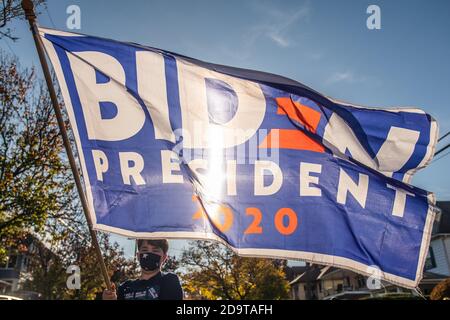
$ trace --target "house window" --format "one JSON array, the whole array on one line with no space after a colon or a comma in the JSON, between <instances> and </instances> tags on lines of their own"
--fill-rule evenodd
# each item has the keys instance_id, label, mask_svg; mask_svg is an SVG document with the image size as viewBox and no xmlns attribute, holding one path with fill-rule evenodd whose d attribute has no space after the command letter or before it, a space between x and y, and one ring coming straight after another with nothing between
<instances>
[{"instance_id":1,"label":"house window","mask_svg":"<svg viewBox=\"0 0 450 320\"><path fill-rule=\"evenodd\" d=\"M436 268L436 264L434 254L433 249L430 245L429 250L426 259L424 269L427 270L431 269Z\"/></svg>"},{"instance_id":2,"label":"house window","mask_svg":"<svg viewBox=\"0 0 450 320\"><path fill-rule=\"evenodd\" d=\"M30 259L28 257L24 256L23 255L22 270L24 272L28 272L28 268L30 263Z\"/></svg>"},{"instance_id":3,"label":"house window","mask_svg":"<svg viewBox=\"0 0 450 320\"><path fill-rule=\"evenodd\" d=\"M366 281L365 277L362 276L358 276L357 281L357 287L358 285L357 289L361 288L365 288L366 286Z\"/></svg>"},{"instance_id":4,"label":"house window","mask_svg":"<svg viewBox=\"0 0 450 320\"><path fill-rule=\"evenodd\" d=\"M17 255L10 255L8 258L7 264L6 268L16 268L17 260Z\"/></svg>"}]
</instances>

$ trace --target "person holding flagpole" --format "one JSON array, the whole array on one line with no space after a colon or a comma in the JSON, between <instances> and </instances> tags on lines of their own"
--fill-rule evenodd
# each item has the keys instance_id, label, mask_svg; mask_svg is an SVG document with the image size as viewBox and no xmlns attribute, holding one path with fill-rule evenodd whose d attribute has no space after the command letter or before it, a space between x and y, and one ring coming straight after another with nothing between
<instances>
[{"instance_id":1,"label":"person holding flagpole","mask_svg":"<svg viewBox=\"0 0 450 320\"><path fill-rule=\"evenodd\" d=\"M135 280L127 280L116 289L113 283L111 290L105 289L103 293L103 300L183 300L183 293L179 279L177 275L173 273L164 273L161 271L162 267L167 260L168 242L166 239L155 239L151 240L137 239L138 250L137 255L141 268L141 276Z\"/></svg>"}]
</instances>

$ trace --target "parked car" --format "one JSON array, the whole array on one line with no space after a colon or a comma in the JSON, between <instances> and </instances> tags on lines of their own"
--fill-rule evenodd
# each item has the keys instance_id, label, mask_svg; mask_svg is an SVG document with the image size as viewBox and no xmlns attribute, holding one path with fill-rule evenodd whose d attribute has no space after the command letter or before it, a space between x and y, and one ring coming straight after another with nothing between
<instances>
[{"instance_id":1,"label":"parked car","mask_svg":"<svg viewBox=\"0 0 450 320\"><path fill-rule=\"evenodd\" d=\"M22 299L17 297L5 295L0 295L0 300L24 300Z\"/></svg>"}]
</instances>

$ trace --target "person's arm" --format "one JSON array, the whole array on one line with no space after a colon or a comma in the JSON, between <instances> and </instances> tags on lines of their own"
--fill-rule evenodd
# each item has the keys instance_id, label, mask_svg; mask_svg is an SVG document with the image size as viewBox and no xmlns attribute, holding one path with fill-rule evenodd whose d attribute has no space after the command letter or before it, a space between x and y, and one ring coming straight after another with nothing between
<instances>
[{"instance_id":1,"label":"person's arm","mask_svg":"<svg viewBox=\"0 0 450 320\"><path fill-rule=\"evenodd\" d=\"M180 281L177 275L172 273L171 273L164 275L164 279L161 290L161 294L160 299L163 300L183 300L183 291L181 286Z\"/></svg>"}]
</instances>

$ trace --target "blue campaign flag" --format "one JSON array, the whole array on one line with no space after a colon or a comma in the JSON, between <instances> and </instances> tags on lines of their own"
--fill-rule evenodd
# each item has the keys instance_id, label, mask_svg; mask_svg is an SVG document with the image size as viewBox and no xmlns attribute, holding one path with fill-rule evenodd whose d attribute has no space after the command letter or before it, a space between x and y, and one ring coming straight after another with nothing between
<instances>
[{"instance_id":1,"label":"blue campaign flag","mask_svg":"<svg viewBox=\"0 0 450 320\"><path fill-rule=\"evenodd\" d=\"M212 239L227 244L239 255L295 259L344 268L366 275L377 273L381 279L409 288L415 288L421 279L435 214L434 195L409 184L412 175L430 162L434 154L438 131L436 121L422 110L411 108L369 108L333 100L295 81L277 75L208 63L170 52L141 45L40 28L40 35L57 76L76 143L92 219L96 229L138 238L157 238Z\"/></svg>"}]
</instances>

